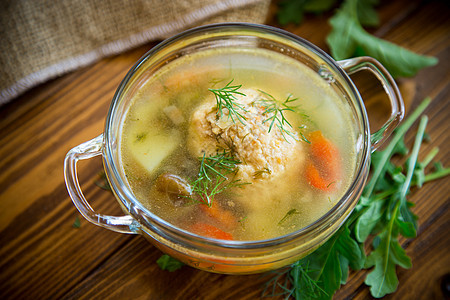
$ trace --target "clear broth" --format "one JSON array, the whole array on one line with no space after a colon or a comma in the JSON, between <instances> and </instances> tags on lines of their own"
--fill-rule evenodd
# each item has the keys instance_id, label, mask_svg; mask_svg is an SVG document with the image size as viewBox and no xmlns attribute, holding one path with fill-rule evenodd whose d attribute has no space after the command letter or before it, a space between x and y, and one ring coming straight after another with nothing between
<instances>
[{"instance_id":1,"label":"clear broth","mask_svg":"<svg viewBox=\"0 0 450 300\"><path fill-rule=\"evenodd\" d=\"M259 240L284 235L308 225L319 218L336 204L352 182L356 161L355 154L356 134L351 119L351 110L328 83L316 73L296 60L264 49L251 49L229 48L208 50L182 57L164 66L141 87L134 97L123 124L120 149L123 168L130 186L137 199L152 212L176 226L188 230L196 223L208 224L230 235L236 240ZM208 89L222 87L232 80L233 84L242 85L242 89L262 90L277 99L284 100L290 95L299 99L295 102L296 112L286 111L286 116L294 128L305 126L301 130L306 138L313 132L319 130L325 138L337 148L339 155L333 159L338 160L340 175L337 180L329 182L330 190L317 189L305 178L306 165L313 160L309 144L301 139L297 141L303 157L300 163L287 169L283 175L251 180L250 184L228 189L214 197L214 206L219 208L219 218L195 196L173 198L155 187L161 174L173 174L190 185L198 176L200 163L199 156L193 155L189 147L190 127L194 113L200 106L215 97ZM232 215L234 225L224 224L220 218ZM210 235L197 232L201 235Z\"/></svg>"}]
</instances>

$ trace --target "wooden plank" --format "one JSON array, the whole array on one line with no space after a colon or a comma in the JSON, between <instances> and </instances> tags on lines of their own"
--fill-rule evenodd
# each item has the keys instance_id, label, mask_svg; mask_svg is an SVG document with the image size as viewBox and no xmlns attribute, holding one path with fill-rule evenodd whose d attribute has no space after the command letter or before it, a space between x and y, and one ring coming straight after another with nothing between
<instances>
[{"instance_id":1,"label":"wooden plank","mask_svg":"<svg viewBox=\"0 0 450 300\"><path fill-rule=\"evenodd\" d=\"M96 64L92 68L80 70L67 76L67 80L63 79L50 82L44 92L32 91L22 97L31 98L34 105L19 106L15 109L15 102L0 111L0 140L3 145L0 149L1 160L0 189L0 231L0 258L0 298L10 298L31 297L35 299L49 297L57 298L104 260L115 252L130 237L106 231L82 220L83 227L75 230L72 225L78 215L69 197L64 182L62 165L65 154L71 148L94 137L102 132L108 107L115 90L127 71L146 50L146 46L119 57L106 59ZM94 185L98 172L102 170L101 159L88 165L80 164L80 180L88 199L93 199L93 206L107 212L120 214L121 210L111 194L103 191Z\"/></svg>"},{"instance_id":2,"label":"wooden plank","mask_svg":"<svg viewBox=\"0 0 450 300\"><path fill-rule=\"evenodd\" d=\"M155 262L161 253L143 238L119 234L97 227L81 218L81 228L73 228L72 224L79 215L71 202L64 185L62 171L63 158L69 149L101 133L110 101L120 81L138 58L154 44L150 44L124 54L102 60L97 63L37 87L0 109L0 238L0 299L76 299L80 298L119 299L129 298L138 299L252 299L259 298L268 278L261 275L231 276L208 273L187 267L173 273L160 270ZM445 3L436 1L414 2L402 0L382 3L378 9L382 23L381 28L368 30L378 36L408 47L415 51L440 57L440 65L421 71L415 78L399 80L409 113L426 95L435 98L426 112L430 119L427 129L431 142L422 146L421 158L436 145L441 149L436 158L449 166L449 123L450 42L448 38L449 10ZM449 241L449 178L427 184L421 189L413 191L410 200L416 204L414 211L419 217L419 236L413 240L402 240L402 244L412 258L413 266L411 270L398 270L400 285L397 293L388 297L394 299L410 299L416 296L431 299L443 297L439 286L444 275L450 273ZM111 214L121 214L120 209L111 194L98 188L95 183L102 164L99 158L80 163L80 180L86 195L96 210ZM328 49L324 39L330 28L327 21L332 12L320 16L308 15L302 25L284 27L324 49ZM366 272L353 272L348 283L336 294L335 299L369 299L369 290L363 283ZM356 79L365 93L368 107L375 112L374 119L382 117L387 105L380 106L381 93L377 84L365 79ZM406 144L412 145L414 135L413 131L407 135ZM272 15L269 19L269 24L277 25L273 17L275 7L272 3Z\"/></svg>"}]
</instances>

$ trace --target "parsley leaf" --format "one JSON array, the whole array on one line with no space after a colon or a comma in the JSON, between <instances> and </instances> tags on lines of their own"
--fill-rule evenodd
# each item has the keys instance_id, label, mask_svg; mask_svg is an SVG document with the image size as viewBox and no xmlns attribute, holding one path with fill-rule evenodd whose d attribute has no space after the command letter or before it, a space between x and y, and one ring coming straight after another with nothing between
<instances>
[{"instance_id":1,"label":"parsley leaf","mask_svg":"<svg viewBox=\"0 0 450 300\"><path fill-rule=\"evenodd\" d=\"M166 254L165 254L161 256L157 261L158 266L163 270L168 270L166 271L172 272L177 270L181 268L181 267L185 265L181 262L170 256Z\"/></svg>"}]
</instances>

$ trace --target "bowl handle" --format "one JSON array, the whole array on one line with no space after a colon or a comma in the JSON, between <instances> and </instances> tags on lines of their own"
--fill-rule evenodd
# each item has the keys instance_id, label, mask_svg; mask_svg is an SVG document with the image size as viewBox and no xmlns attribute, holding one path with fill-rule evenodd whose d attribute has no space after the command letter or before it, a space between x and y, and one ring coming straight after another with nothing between
<instances>
[{"instance_id":1,"label":"bowl handle","mask_svg":"<svg viewBox=\"0 0 450 300\"><path fill-rule=\"evenodd\" d=\"M85 198L79 184L76 167L78 160L88 159L102 154L103 133L95 138L79 145L70 150L65 157L64 166L64 175L66 184L70 197L80 213L89 221L94 224L117 232L134 234L139 226L136 220L129 216L116 216L102 215L95 212Z\"/></svg>"},{"instance_id":2,"label":"bowl handle","mask_svg":"<svg viewBox=\"0 0 450 300\"><path fill-rule=\"evenodd\" d=\"M372 57L363 56L354 58L338 61L341 67L350 75L359 71L364 70L371 71L382 84L385 92L388 96L391 106L391 114L389 118L379 130L371 134L371 150L374 151L383 144L402 120L405 112L403 100L396 83L392 77L382 64Z\"/></svg>"}]
</instances>

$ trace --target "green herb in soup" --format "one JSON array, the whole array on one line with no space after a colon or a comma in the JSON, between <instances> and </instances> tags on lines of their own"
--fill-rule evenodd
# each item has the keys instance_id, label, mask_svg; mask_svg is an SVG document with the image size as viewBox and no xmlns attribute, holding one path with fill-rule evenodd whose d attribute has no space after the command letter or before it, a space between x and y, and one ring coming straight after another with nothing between
<instances>
[{"instance_id":1,"label":"green herb in soup","mask_svg":"<svg viewBox=\"0 0 450 300\"><path fill-rule=\"evenodd\" d=\"M342 197L354 176L356 134L350 118L350 108L319 75L293 59L262 49L249 51L245 49L231 48L205 51L183 57L163 67L135 94L123 124L120 149L124 170L129 184L137 199L151 211L174 225L202 236L227 240L256 240L272 238L300 229L321 217Z\"/></svg>"}]
</instances>

